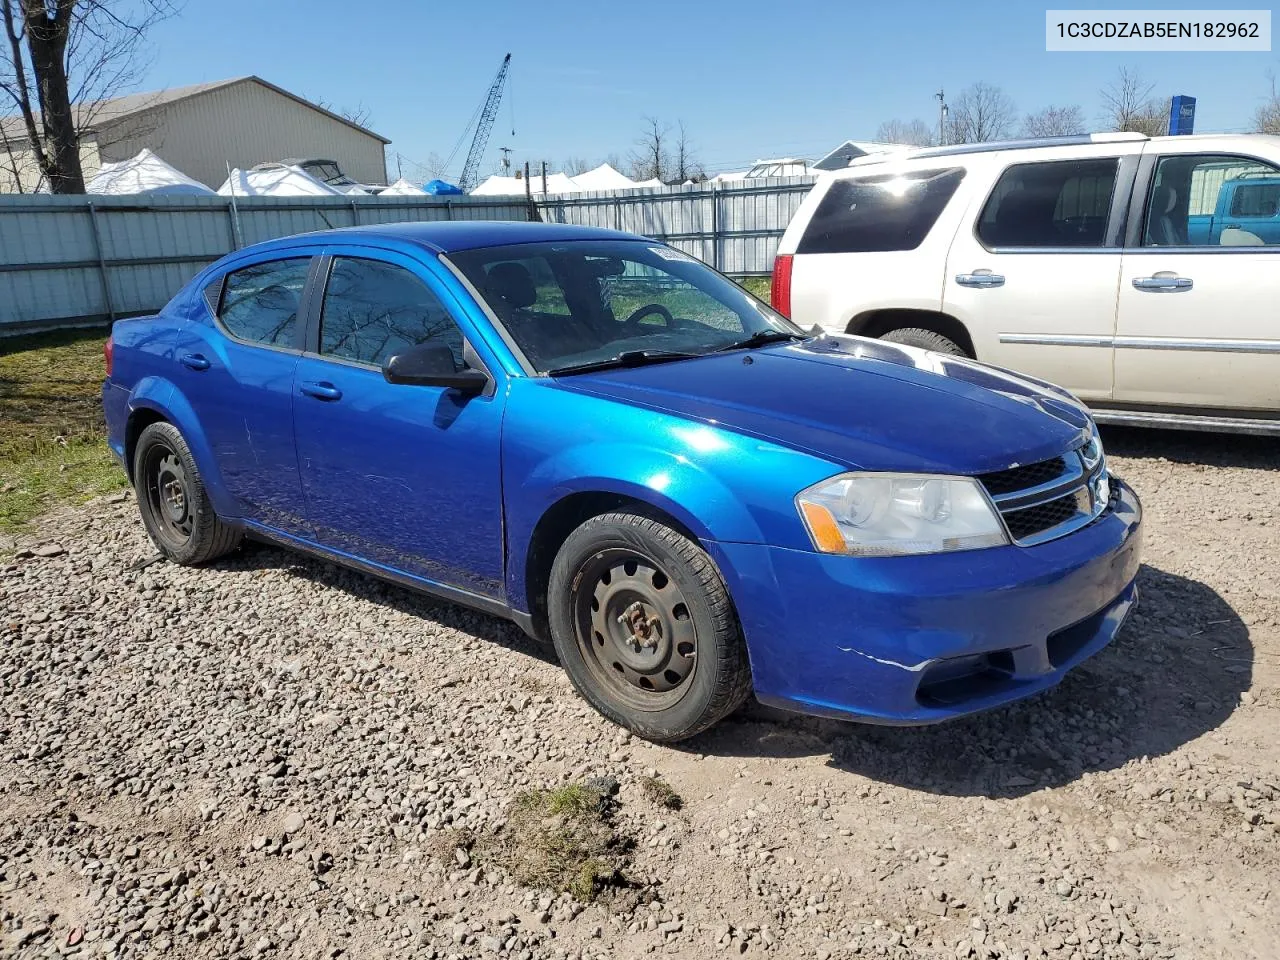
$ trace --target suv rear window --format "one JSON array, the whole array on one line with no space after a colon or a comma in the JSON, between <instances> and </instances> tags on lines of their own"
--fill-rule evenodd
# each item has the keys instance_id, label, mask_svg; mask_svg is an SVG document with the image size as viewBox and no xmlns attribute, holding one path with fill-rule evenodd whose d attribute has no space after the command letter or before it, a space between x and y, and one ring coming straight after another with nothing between
<instances>
[{"instance_id":1,"label":"suv rear window","mask_svg":"<svg viewBox=\"0 0 1280 960\"><path fill-rule=\"evenodd\" d=\"M978 237L985 246L1011 248L1098 247L1104 245L1108 217L1117 175L1118 158L1102 158L1018 164L1011 166L1002 174L984 208L977 227Z\"/></svg>"},{"instance_id":2,"label":"suv rear window","mask_svg":"<svg viewBox=\"0 0 1280 960\"><path fill-rule=\"evenodd\" d=\"M820 202L797 248L798 254L901 251L914 249L920 245L955 192L964 175L963 168L948 168L834 181Z\"/></svg>"}]
</instances>

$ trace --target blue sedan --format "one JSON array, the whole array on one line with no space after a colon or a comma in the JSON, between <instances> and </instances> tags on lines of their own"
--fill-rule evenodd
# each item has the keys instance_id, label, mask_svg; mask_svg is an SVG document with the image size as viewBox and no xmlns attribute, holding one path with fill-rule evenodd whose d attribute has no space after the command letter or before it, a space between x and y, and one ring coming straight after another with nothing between
<instances>
[{"instance_id":1,"label":"blue sedan","mask_svg":"<svg viewBox=\"0 0 1280 960\"><path fill-rule=\"evenodd\" d=\"M654 741L692 737L736 709L748 697L806 713L883 723L926 724L1007 703L1045 689L1113 639L1136 599L1141 509L1133 491L1109 473L1099 436L1085 408L1062 389L977 362L849 336L811 336L694 258L661 243L613 231L538 224L477 222L385 226L302 235L239 250L202 271L157 315L116 322L107 348L108 376L102 392L112 448L131 476L146 532L173 563L204 564L235 550L245 536L268 540L512 620L554 648L579 693L607 717Z\"/></svg>"}]
</instances>

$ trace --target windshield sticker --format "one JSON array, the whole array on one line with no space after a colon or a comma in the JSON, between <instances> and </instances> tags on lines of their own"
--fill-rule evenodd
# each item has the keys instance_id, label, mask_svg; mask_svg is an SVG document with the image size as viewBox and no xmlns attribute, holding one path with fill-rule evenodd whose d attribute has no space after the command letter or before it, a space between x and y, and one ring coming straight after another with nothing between
<instances>
[{"instance_id":1,"label":"windshield sticker","mask_svg":"<svg viewBox=\"0 0 1280 960\"><path fill-rule=\"evenodd\" d=\"M662 246L664 247L649 247L650 251L667 261L692 262L697 262L694 258L674 248Z\"/></svg>"}]
</instances>

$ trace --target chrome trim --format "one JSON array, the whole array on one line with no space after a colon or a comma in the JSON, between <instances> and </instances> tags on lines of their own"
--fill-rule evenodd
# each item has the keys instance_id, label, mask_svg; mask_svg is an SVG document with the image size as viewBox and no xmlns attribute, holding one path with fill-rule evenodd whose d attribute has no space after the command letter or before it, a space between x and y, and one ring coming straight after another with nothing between
<instances>
[{"instance_id":1,"label":"chrome trim","mask_svg":"<svg viewBox=\"0 0 1280 960\"><path fill-rule=\"evenodd\" d=\"M1118 336L1113 339L1114 346L1118 349L1182 350L1195 351L1238 353L1280 353L1280 340L1216 339L1200 339L1165 337L1140 337Z\"/></svg>"},{"instance_id":2,"label":"chrome trim","mask_svg":"<svg viewBox=\"0 0 1280 960\"><path fill-rule=\"evenodd\" d=\"M1091 483L1078 488L1075 492L1077 512L1074 516L1059 524L1022 539L1010 538L1017 546L1032 547L1065 536L1089 524L1103 512L1108 504L1094 501Z\"/></svg>"},{"instance_id":3,"label":"chrome trim","mask_svg":"<svg viewBox=\"0 0 1280 960\"><path fill-rule=\"evenodd\" d=\"M1195 431L1232 433L1237 434L1280 437L1280 420L1266 420L1224 416L1205 416L1139 411L1092 409L1091 412L1096 422L1109 425L1151 428L1181 429Z\"/></svg>"},{"instance_id":4,"label":"chrome trim","mask_svg":"<svg viewBox=\"0 0 1280 960\"><path fill-rule=\"evenodd\" d=\"M1108 476L1105 454L1100 454L1091 466L1088 462L1089 450L1093 442L1093 431L1086 440L1061 456L1064 462L1064 473L1053 480L1029 488L989 497L996 507L1006 534L1014 545L1026 547L1035 546L1067 535L1089 524L1104 512L1109 502L1100 495L1099 488L1101 479ZM1076 510L1074 515L1053 526L1021 539L1014 537L1009 529L1008 518L1023 511L1033 509L1070 496L1075 496Z\"/></svg>"},{"instance_id":5,"label":"chrome trim","mask_svg":"<svg viewBox=\"0 0 1280 960\"><path fill-rule=\"evenodd\" d=\"M999 333L998 338L1000 343L1039 345L1095 347L1109 347L1113 345L1114 338L1107 335L1050 335L1007 333Z\"/></svg>"},{"instance_id":6,"label":"chrome trim","mask_svg":"<svg viewBox=\"0 0 1280 960\"><path fill-rule=\"evenodd\" d=\"M1265 354L1280 353L1280 340L1223 339L1194 339L1190 338L1089 335L1049 335L1009 333L999 333L998 342L1008 344L1092 347L1111 347L1119 349L1142 349Z\"/></svg>"}]
</instances>

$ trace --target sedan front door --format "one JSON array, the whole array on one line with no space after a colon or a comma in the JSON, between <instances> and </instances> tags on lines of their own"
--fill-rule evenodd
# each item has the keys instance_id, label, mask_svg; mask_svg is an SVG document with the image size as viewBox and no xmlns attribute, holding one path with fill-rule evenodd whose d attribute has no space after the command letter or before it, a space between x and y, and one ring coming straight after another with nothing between
<instances>
[{"instance_id":1,"label":"sedan front door","mask_svg":"<svg viewBox=\"0 0 1280 960\"><path fill-rule=\"evenodd\" d=\"M455 315L456 301L438 278L418 262L387 251L334 247L327 251L323 297L313 306L307 351L295 368L294 405L298 456L309 518L322 546L408 575L496 600L502 597L504 568L500 447L504 392L498 388L473 397L446 388L388 383L381 366L390 356L432 339L449 345L458 367L484 361L469 349Z\"/></svg>"}]
</instances>

